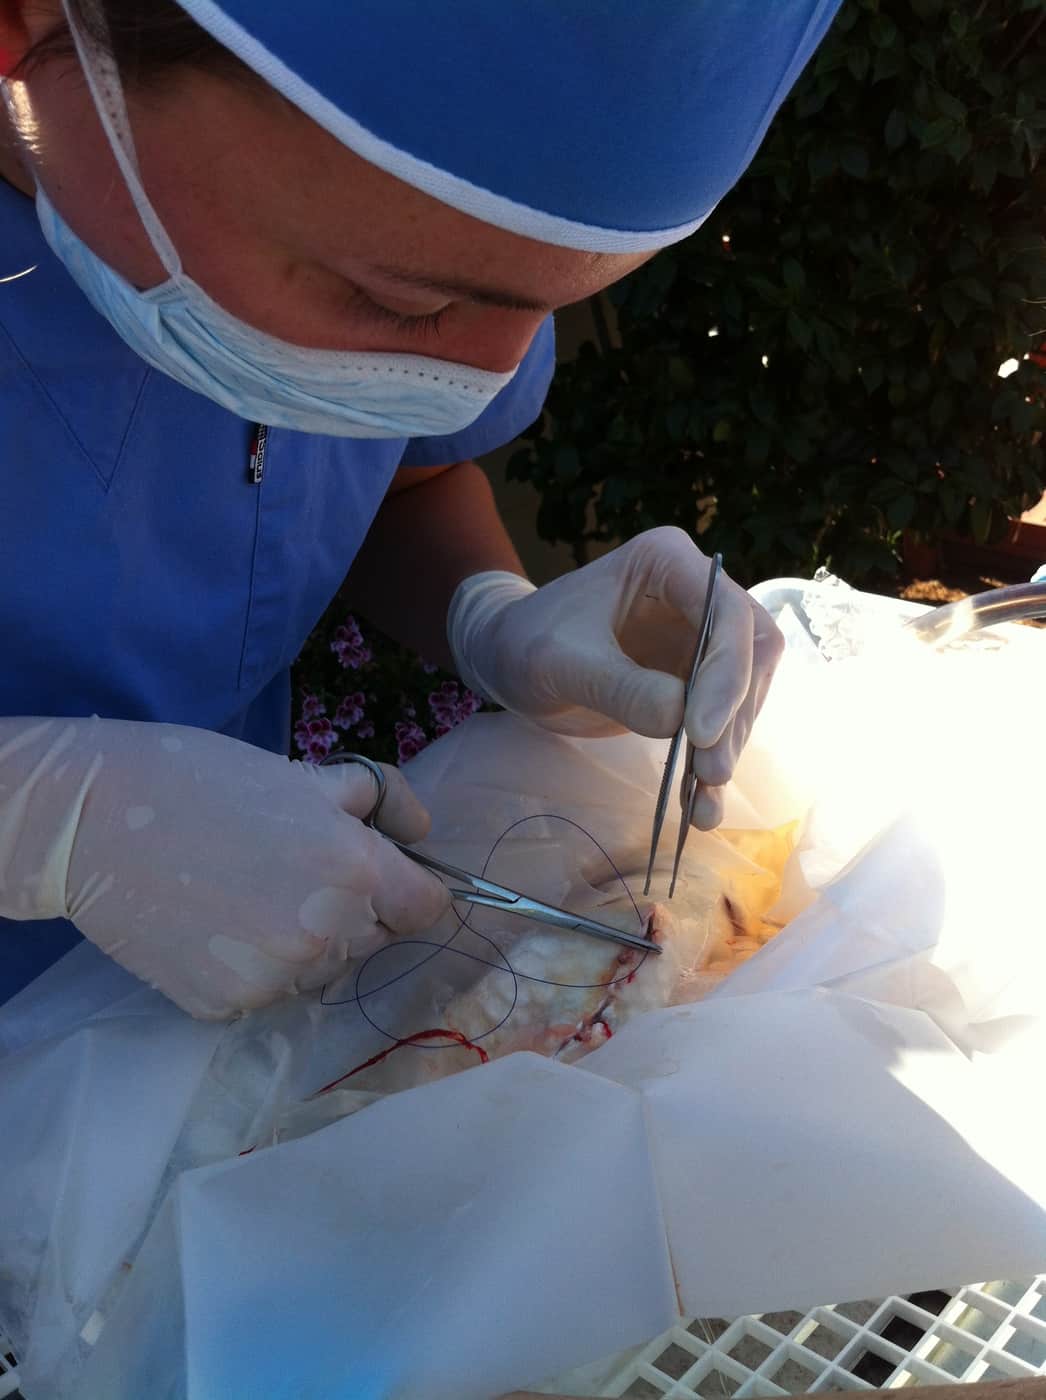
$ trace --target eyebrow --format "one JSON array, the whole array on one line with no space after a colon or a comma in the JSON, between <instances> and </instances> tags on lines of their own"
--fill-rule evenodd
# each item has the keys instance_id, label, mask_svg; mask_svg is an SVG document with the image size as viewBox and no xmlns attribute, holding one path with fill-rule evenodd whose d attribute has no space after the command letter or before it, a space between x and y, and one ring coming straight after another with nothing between
<instances>
[{"instance_id":1,"label":"eyebrow","mask_svg":"<svg viewBox=\"0 0 1046 1400\"><path fill-rule=\"evenodd\" d=\"M549 313L555 309L549 304L504 290L464 281L433 278L404 269L375 263L372 270L390 280L409 286L436 293L467 298L478 303L518 311Z\"/></svg>"}]
</instances>

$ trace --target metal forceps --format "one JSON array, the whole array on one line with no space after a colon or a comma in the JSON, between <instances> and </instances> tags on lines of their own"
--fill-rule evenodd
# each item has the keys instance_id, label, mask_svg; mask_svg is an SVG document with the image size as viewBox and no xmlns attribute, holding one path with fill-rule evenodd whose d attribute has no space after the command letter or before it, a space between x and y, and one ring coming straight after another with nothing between
<instances>
[{"instance_id":1,"label":"metal forceps","mask_svg":"<svg viewBox=\"0 0 1046 1400\"><path fill-rule=\"evenodd\" d=\"M648 896L678 756L685 734L685 717L686 709L708 646L715 618L715 600L722 569L722 556L718 552L712 559L702 618L693 660L684 694L684 718L671 741L658 794L653 823L651 844L643 893ZM669 900L673 897L681 860L689 832L698 790L700 785L693 769L695 746L687 740L682 789L682 811L668 895Z\"/></svg>"},{"instance_id":2,"label":"metal forceps","mask_svg":"<svg viewBox=\"0 0 1046 1400\"><path fill-rule=\"evenodd\" d=\"M637 934L632 934L542 902L427 855L386 836L391 843L408 858L444 879L453 899L496 909L554 927L577 931L647 952L662 953L661 945ZM326 763L356 763L368 769L377 783L375 802L363 822L374 830L387 789L385 776L378 764L360 754L330 755Z\"/></svg>"}]
</instances>

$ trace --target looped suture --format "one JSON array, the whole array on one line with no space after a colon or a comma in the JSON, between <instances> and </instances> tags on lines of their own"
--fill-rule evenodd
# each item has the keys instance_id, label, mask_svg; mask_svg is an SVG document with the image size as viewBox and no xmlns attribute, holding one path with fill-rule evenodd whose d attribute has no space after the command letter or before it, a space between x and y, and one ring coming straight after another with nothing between
<instances>
[{"instance_id":1,"label":"looped suture","mask_svg":"<svg viewBox=\"0 0 1046 1400\"><path fill-rule=\"evenodd\" d=\"M466 914L457 913L457 927L443 942L425 938L397 939L380 947L363 959L355 971L352 996L329 1000L326 985L321 989L320 1004L326 1007L355 1005L366 1022L391 1043L403 1039L384 1027L370 1013L364 1002L416 973L419 969L442 954L451 954L510 976L513 986L510 1004L499 1020L484 1031L469 1037L474 1043L496 1033L513 1015L518 1002L520 981L571 989L610 988L631 981L651 954L643 950L637 964L624 970L616 977L593 983L573 983L517 971L499 946L487 935L472 927ZM536 813L519 818L497 837L482 866L481 875L485 877L499 848L515 831L532 821L559 821L579 832L590 841L604 858L631 902L641 932L645 923L637 902L622 872L598 839L578 822L556 813ZM413 945L429 950L414 964L365 989L361 986L367 969L394 950ZM464 929L483 941L498 958L498 962L455 946L455 941ZM412 1046L421 1051L451 1048L454 1041L440 1044ZM338 761L348 761L350 756L337 756Z\"/></svg>"},{"instance_id":2,"label":"looped suture","mask_svg":"<svg viewBox=\"0 0 1046 1400\"><path fill-rule=\"evenodd\" d=\"M370 810L362 819L365 825L371 828L376 828L378 819L387 791L387 781L384 773L379 764L368 757L358 754L332 754L323 759L321 766L340 764L355 764L365 767L376 781L376 794L374 802Z\"/></svg>"}]
</instances>

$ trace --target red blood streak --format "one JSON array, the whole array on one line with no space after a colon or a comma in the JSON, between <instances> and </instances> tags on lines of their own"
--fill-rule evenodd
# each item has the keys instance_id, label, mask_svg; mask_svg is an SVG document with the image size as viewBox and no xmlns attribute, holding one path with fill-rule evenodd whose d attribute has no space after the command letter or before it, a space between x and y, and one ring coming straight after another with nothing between
<instances>
[{"instance_id":1,"label":"red blood streak","mask_svg":"<svg viewBox=\"0 0 1046 1400\"><path fill-rule=\"evenodd\" d=\"M487 1063L490 1057L482 1047L471 1042L461 1032L444 1028L437 1028L418 1032L399 1040L363 1063L316 1091L315 1097L327 1092L341 1083L359 1073L382 1062L391 1054L402 1047L437 1038L448 1039L461 1047L477 1053L481 1063Z\"/></svg>"}]
</instances>

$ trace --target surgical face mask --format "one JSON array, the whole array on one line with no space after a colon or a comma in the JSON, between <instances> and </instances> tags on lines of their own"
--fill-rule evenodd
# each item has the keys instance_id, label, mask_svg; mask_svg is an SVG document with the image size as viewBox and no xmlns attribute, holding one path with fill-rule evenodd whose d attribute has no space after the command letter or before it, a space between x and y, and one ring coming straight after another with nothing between
<instances>
[{"instance_id":1,"label":"surgical face mask","mask_svg":"<svg viewBox=\"0 0 1046 1400\"><path fill-rule=\"evenodd\" d=\"M223 309L184 272L177 253L145 193L139 173L121 84L112 56L94 47L69 19L97 112L150 241L169 278L151 290L138 291L93 253L66 224L41 189L37 196L37 212L45 239L95 308L145 362L246 419L313 433L363 438L438 436L456 433L474 421L516 372L496 373L424 356L383 352L336 352L296 346L261 332Z\"/></svg>"}]
</instances>

